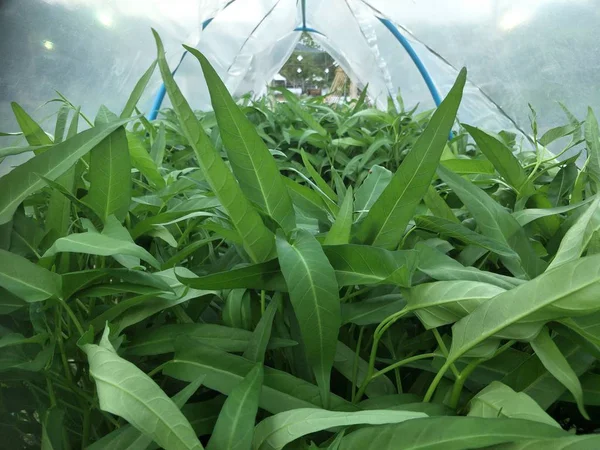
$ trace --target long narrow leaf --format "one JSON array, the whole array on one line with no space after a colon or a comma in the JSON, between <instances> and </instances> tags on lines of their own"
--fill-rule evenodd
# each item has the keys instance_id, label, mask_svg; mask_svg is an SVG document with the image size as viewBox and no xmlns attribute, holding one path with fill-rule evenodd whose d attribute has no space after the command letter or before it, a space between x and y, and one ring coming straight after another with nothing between
<instances>
[{"instance_id":1,"label":"long narrow leaf","mask_svg":"<svg viewBox=\"0 0 600 450\"><path fill-rule=\"evenodd\" d=\"M461 100L463 87L466 81L466 69L462 69L455 84L445 99L435 112L428 125L415 144L388 185L374 204L357 231L357 239L364 243L388 248L392 248L398 245L408 223L428 189L434 174L456 115Z\"/></svg>"},{"instance_id":2,"label":"long narrow leaf","mask_svg":"<svg viewBox=\"0 0 600 450\"><path fill-rule=\"evenodd\" d=\"M265 225L257 212L244 195L239 185L226 165L214 148L174 80L166 60L163 45L157 33L153 30L158 52L158 64L168 93L185 136L194 151L207 180L230 217L236 229L242 238L245 250L254 262L261 262L266 260L273 254L275 244L273 235Z\"/></svg>"},{"instance_id":3,"label":"long narrow leaf","mask_svg":"<svg viewBox=\"0 0 600 450\"><path fill-rule=\"evenodd\" d=\"M338 331L341 325L341 314L339 302L338 286L335 280L335 273L321 247L314 237L304 230L298 230L296 239L291 243L278 235L277 240L277 251L282 272L287 284L295 314L298 319L308 359L320 387L323 404L327 407L330 387L330 374L335 352L335 344L337 340Z\"/></svg>"},{"instance_id":4,"label":"long narrow leaf","mask_svg":"<svg viewBox=\"0 0 600 450\"><path fill-rule=\"evenodd\" d=\"M283 229L289 232L295 227L295 218L291 200L278 169L275 160L253 125L234 102L226 87L206 58L197 49L185 46L188 51L199 60L207 83L216 117L224 146L227 152L232 169L245 195L268 215L281 225Z\"/></svg>"}]
</instances>

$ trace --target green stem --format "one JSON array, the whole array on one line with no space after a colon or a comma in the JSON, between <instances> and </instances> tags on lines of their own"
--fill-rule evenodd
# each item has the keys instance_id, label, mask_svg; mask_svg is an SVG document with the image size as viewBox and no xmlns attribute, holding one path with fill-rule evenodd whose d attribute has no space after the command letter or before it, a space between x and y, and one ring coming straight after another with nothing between
<instances>
[{"instance_id":1,"label":"green stem","mask_svg":"<svg viewBox=\"0 0 600 450\"><path fill-rule=\"evenodd\" d=\"M477 367L478 365L487 360L487 358L478 358L473 361L466 366L462 371L459 376L455 381L451 395L449 406L450 408L455 409L457 408L461 393L465 382L472 373Z\"/></svg>"},{"instance_id":2,"label":"green stem","mask_svg":"<svg viewBox=\"0 0 600 450\"><path fill-rule=\"evenodd\" d=\"M82 326L80 322L73 311L69 306L65 300L60 299L59 301L62 306L63 306L77 329L81 336L85 333Z\"/></svg>"},{"instance_id":3,"label":"green stem","mask_svg":"<svg viewBox=\"0 0 600 450\"><path fill-rule=\"evenodd\" d=\"M265 311L265 290L261 290L260 304L261 312L261 316L264 315Z\"/></svg>"},{"instance_id":4,"label":"green stem","mask_svg":"<svg viewBox=\"0 0 600 450\"><path fill-rule=\"evenodd\" d=\"M51 406L56 406L57 402L53 386L51 381L49 377L47 375L46 380L47 386L49 398L50 398Z\"/></svg>"},{"instance_id":5,"label":"green stem","mask_svg":"<svg viewBox=\"0 0 600 450\"><path fill-rule=\"evenodd\" d=\"M194 323L194 322L185 311L181 305L176 305L173 309L174 314L181 323Z\"/></svg>"},{"instance_id":6,"label":"green stem","mask_svg":"<svg viewBox=\"0 0 600 450\"><path fill-rule=\"evenodd\" d=\"M165 367L170 361L168 361L158 366L150 372L147 375L151 378L157 373Z\"/></svg>"},{"instance_id":7,"label":"green stem","mask_svg":"<svg viewBox=\"0 0 600 450\"><path fill-rule=\"evenodd\" d=\"M372 288L368 287L364 288L354 292L352 292L352 288L351 286L345 296L341 299L342 304L343 303L350 299L363 294L369 291Z\"/></svg>"},{"instance_id":8,"label":"green stem","mask_svg":"<svg viewBox=\"0 0 600 450\"><path fill-rule=\"evenodd\" d=\"M367 373L357 395L355 400L359 402L370 381L375 369L375 362L378 345L381 338L387 329L408 312L407 308L400 311L389 316L379 324L374 333L372 346L369 360Z\"/></svg>"},{"instance_id":9,"label":"green stem","mask_svg":"<svg viewBox=\"0 0 600 450\"><path fill-rule=\"evenodd\" d=\"M398 367L394 367L394 375L396 382L396 390L400 395L403 391L402 381L401 379L400 372ZM387 335L389 343L389 350L394 361L397 357L395 349L392 340L389 335ZM374 374L372 378L373 378L377 375L375 374Z\"/></svg>"},{"instance_id":10,"label":"green stem","mask_svg":"<svg viewBox=\"0 0 600 450\"><path fill-rule=\"evenodd\" d=\"M355 397L357 384L358 364L361 344L363 337L365 327L361 327L360 330L355 352L355 356L353 365L352 378L352 400L354 401Z\"/></svg>"},{"instance_id":11,"label":"green stem","mask_svg":"<svg viewBox=\"0 0 600 450\"><path fill-rule=\"evenodd\" d=\"M436 375L434 379L428 389L424 397L424 402L429 402L431 399L439 383L446 372L449 368L451 362L446 361L446 362L441 368Z\"/></svg>"},{"instance_id":12,"label":"green stem","mask_svg":"<svg viewBox=\"0 0 600 450\"><path fill-rule=\"evenodd\" d=\"M440 349L447 360L448 357L448 350L441 336L436 328L435 327L432 331ZM452 372L455 376L457 378L458 378L460 374L453 362L450 367Z\"/></svg>"},{"instance_id":13,"label":"green stem","mask_svg":"<svg viewBox=\"0 0 600 450\"><path fill-rule=\"evenodd\" d=\"M388 372L396 369L403 366L422 359L433 358L439 355L435 353L427 353L413 356L397 362L377 372L372 375L371 380L383 375Z\"/></svg>"}]
</instances>

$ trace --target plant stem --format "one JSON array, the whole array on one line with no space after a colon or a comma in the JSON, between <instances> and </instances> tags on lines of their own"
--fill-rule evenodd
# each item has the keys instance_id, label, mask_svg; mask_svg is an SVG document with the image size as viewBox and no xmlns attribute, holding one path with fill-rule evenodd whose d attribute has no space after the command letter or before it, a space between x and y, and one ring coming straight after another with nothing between
<instances>
[{"instance_id":1,"label":"plant stem","mask_svg":"<svg viewBox=\"0 0 600 450\"><path fill-rule=\"evenodd\" d=\"M147 374L150 378L164 368L170 361L166 361L168 362L163 363L155 368L150 372Z\"/></svg>"},{"instance_id":2,"label":"plant stem","mask_svg":"<svg viewBox=\"0 0 600 450\"><path fill-rule=\"evenodd\" d=\"M460 397L461 392L465 382L472 373L477 367L478 365L487 360L487 358L478 358L473 361L466 366L462 371L455 381L451 395L449 406L450 408L455 409L457 408Z\"/></svg>"},{"instance_id":3,"label":"plant stem","mask_svg":"<svg viewBox=\"0 0 600 450\"><path fill-rule=\"evenodd\" d=\"M261 316L264 315L265 309L265 290L261 290L260 304L261 310Z\"/></svg>"},{"instance_id":4,"label":"plant stem","mask_svg":"<svg viewBox=\"0 0 600 450\"><path fill-rule=\"evenodd\" d=\"M445 358L447 358L449 353L447 348L441 336L436 328L435 327L432 331L440 349L442 352ZM460 375L460 374L453 362L450 367L450 368L452 372L455 376L457 379Z\"/></svg>"},{"instance_id":5,"label":"plant stem","mask_svg":"<svg viewBox=\"0 0 600 450\"><path fill-rule=\"evenodd\" d=\"M377 372L372 375L371 380L380 376L392 370L396 369L400 367L422 359L433 358L439 355L435 353L424 353L426 354L421 354L413 356L397 362Z\"/></svg>"},{"instance_id":6,"label":"plant stem","mask_svg":"<svg viewBox=\"0 0 600 450\"><path fill-rule=\"evenodd\" d=\"M386 330L409 311L406 308L400 311L389 316L383 321L379 324L374 333L367 374L363 383L364 384L368 384L372 375L373 376L376 357L377 349L379 342Z\"/></svg>"},{"instance_id":7,"label":"plant stem","mask_svg":"<svg viewBox=\"0 0 600 450\"><path fill-rule=\"evenodd\" d=\"M83 327L82 327L80 322L77 317L73 311L69 306L65 300L61 299L59 301L62 306L64 307L75 326L80 335L83 335L84 333Z\"/></svg>"},{"instance_id":8,"label":"plant stem","mask_svg":"<svg viewBox=\"0 0 600 450\"><path fill-rule=\"evenodd\" d=\"M430 386L427 391L424 397L424 402L429 402L431 399L439 383L451 364L447 361L441 368L436 375Z\"/></svg>"},{"instance_id":9,"label":"plant stem","mask_svg":"<svg viewBox=\"0 0 600 450\"><path fill-rule=\"evenodd\" d=\"M356 392L357 382L358 364L361 344L364 332L364 327L361 327L360 330L355 352L355 356L353 365L352 378L352 399L354 402Z\"/></svg>"}]
</instances>

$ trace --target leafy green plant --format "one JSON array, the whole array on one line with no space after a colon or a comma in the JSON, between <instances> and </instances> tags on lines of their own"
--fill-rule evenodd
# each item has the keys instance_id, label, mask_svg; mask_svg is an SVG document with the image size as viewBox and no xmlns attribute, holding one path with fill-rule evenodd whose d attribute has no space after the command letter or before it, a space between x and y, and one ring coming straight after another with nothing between
<instances>
[{"instance_id":1,"label":"leafy green plant","mask_svg":"<svg viewBox=\"0 0 600 450\"><path fill-rule=\"evenodd\" d=\"M324 99L298 99L283 91L286 103L272 103L273 97L236 104L204 55L189 47L208 84L214 112L194 112L174 81L157 34L158 57L142 76L119 116L102 107L93 121L60 95L54 135L48 134L16 103L13 108L27 146L0 149L2 157L33 150L34 157L0 179L0 414L3 437L16 448L165 449L400 448L408 449L537 448L552 440L553 448L598 448L600 438L592 432L599 426L598 361L600 354L600 218L596 168L600 149L597 121L591 111L583 125L567 113L568 124L538 137L534 120L534 151L526 150L508 133L492 134L455 120L467 75L464 69L439 108L425 114L370 109L365 95L348 105L326 106ZM173 107L152 123L136 112L136 105L157 65ZM584 143L588 161L579 169L575 157L560 160L545 149L551 142L571 136L566 151ZM77 133L80 117L90 128Z\"/></svg>"}]
</instances>

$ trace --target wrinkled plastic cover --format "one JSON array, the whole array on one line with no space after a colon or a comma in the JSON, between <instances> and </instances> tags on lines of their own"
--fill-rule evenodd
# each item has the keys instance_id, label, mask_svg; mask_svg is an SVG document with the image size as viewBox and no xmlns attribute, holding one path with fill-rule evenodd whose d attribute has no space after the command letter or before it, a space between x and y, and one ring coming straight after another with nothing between
<instances>
[{"instance_id":1,"label":"wrinkled plastic cover","mask_svg":"<svg viewBox=\"0 0 600 450\"><path fill-rule=\"evenodd\" d=\"M529 129L529 102L538 110L541 123L547 128L566 123L558 100L583 119L587 105L600 107L600 0L306 0L304 15L301 0L56 0L3 0L0 4L0 44L2 59L0 78L0 131L17 131L9 101L17 101L37 119L52 122L56 104L40 106L58 91L92 117L102 103L118 113L137 80L156 57L150 26L161 33L171 67L175 67L184 51L180 44L194 45L207 56L234 95L264 95L267 85L289 57L302 33L296 29L304 24L318 32L311 34L361 86L369 85L369 95L379 108L387 107L387 97L401 93L406 109L418 103L421 110L435 106L420 73L398 41L382 24L379 18L389 18L412 44L442 95L448 92L461 66L467 66L470 75L458 119L493 131ZM188 54L175 77L193 107L200 109L211 107L199 63ZM157 71L138 107L147 113L161 83Z\"/></svg>"}]
</instances>

